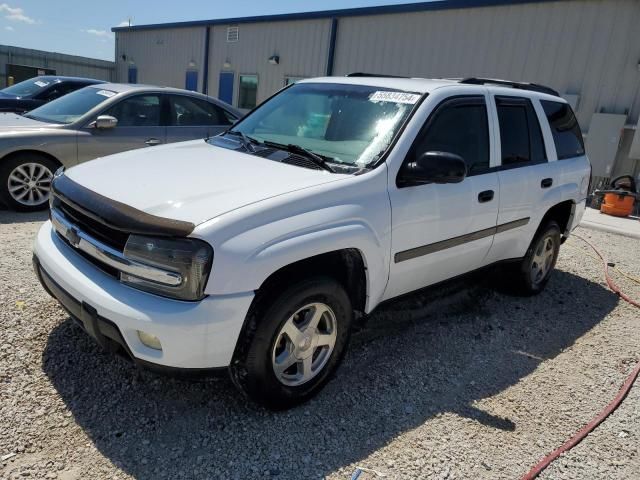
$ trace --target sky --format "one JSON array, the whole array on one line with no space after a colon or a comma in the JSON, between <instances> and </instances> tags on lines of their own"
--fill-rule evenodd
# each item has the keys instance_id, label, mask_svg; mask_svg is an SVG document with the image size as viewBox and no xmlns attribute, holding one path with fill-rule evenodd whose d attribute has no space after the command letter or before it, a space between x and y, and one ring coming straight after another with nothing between
<instances>
[{"instance_id":1,"label":"sky","mask_svg":"<svg viewBox=\"0 0 640 480\"><path fill-rule=\"evenodd\" d=\"M9 0L6 4L0 0L0 44L58 52L108 60L114 60L114 35L111 31L111 27L128 24L130 19L133 25L248 16L323 10L406 3L412 3L417 0L369 0L237 0L224 2L217 0L126 0Z\"/></svg>"}]
</instances>

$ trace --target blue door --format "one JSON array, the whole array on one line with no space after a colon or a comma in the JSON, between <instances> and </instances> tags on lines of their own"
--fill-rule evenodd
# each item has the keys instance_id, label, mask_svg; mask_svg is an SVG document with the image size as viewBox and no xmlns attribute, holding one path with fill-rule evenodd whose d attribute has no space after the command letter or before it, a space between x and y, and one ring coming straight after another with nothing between
<instances>
[{"instance_id":1,"label":"blue door","mask_svg":"<svg viewBox=\"0 0 640 480\"><path fill-rule=\"evenodd\" d=\"M191 70L186 72L185 87L186 90L195 91L197 91L198 79L198 71L195 71Z\"/></svg>"},{"instance_id":2,"label":"blue door","mask_svg":"<svg viewBox=\"0 0 640 480\"><path fill-rule=\"evenodd\" d=\"M223 101L232 104L233 102L234 72L221 72L219 78L219 87L218 98Z\"/></svg>"},{"instance_id":3,"label":"blue door","mask_svg":"<svg viewBox=\"0 0 640 480\"><path fill-rule=\"evenodd\" d=\"M137 83L137 67L135 66L129 66L128 71L128 83L133 83L133 84Z\"/></svg>"}]
</instances>

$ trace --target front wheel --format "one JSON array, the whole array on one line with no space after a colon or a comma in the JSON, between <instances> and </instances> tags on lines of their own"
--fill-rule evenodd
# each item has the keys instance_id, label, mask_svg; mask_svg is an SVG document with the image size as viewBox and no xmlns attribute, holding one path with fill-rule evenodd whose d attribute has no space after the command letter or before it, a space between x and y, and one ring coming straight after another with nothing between
<instances>
[{"instance_id":1,"label":"front wheel","mask_svg":"<svg viewBox=\"0 0 640 480\"><path fill-rule=\"evenodd\" d=\"M58 166L53 160L36 154L29 154L25 153L6 160L0 161L0 199L9 209L21 211L35 211L47 208L53 174Z\"/></svg>"},{"instance_id":2,"label":"front wheel","mask_svg":"<svg viewBox=\"0 0 640 480\"><path fill-rule=\"evenodd\" d=\"M233 381L249 398L272 409L284 409L306 401L318 392L330 378L340 362L348 342L353 313L349 298L343 287L335 280L325 277L318 277L303 281L285 290L268 304L269 295L259 294L249 314L230 367L230 373Z\"/></svg>"},{"instance_id":3,"label":"front wheel","mask_svg":"<svg viewBox=\"0 0 640 480\"><path fill-rule=\"evenodd\" d=\"M550 221L537 231L525 256L517 269L513 274L513 286L519 294L527 296L540 293L546 285L555 267L561 242L561 235L559 225L554 221Z\"/></svg>"}]
</instances>

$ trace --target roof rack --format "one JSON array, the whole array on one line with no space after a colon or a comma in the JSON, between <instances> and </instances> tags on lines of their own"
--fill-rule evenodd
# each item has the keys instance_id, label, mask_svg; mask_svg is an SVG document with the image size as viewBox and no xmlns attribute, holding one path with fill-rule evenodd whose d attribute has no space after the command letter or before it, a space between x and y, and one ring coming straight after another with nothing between
<instances>
[{"instance_id":1,"label":"roof rack","mask_svg":"<svg viewBox=\"0 0 640 480\"><path fill-rule=\"evenodd\" d=\"M519 82L497 79L473 77L470 77L459 80L459 83L465 84L480 85L491 84L511 87L517 89L533 91L557 96L561 96L557 91L549 87L535 83Z\"/></svg>"},{"instance_id":2,"label":"roof rack","mask_svg":"<svg viewBox=\"0 0 640 480\"><path fill-rule=\"evenodd\" d=\"M387 78L408 78L410 77L393 75L379 74L372 73L358 72L354 72L352 73L346 74L345 77L366 77Z\"/></svg>"}]
</instances>

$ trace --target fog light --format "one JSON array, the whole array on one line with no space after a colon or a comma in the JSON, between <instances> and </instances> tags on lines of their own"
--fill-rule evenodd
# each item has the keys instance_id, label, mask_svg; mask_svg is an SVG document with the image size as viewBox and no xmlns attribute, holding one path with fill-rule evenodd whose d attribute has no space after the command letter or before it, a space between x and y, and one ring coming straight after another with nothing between
<instances>
[{"instance_id":1,"label":"fog light","mask_svg":"<svg viewBox=\"0 0 640 480\"><path fill-rule=\"evenodd\" d=\"M150 348L161 351L162 349L161 343L158 337L143 331L138 330L137 332L140 340L144 345Z\"/></svg>"}]
</instances>

